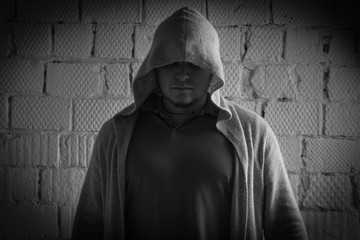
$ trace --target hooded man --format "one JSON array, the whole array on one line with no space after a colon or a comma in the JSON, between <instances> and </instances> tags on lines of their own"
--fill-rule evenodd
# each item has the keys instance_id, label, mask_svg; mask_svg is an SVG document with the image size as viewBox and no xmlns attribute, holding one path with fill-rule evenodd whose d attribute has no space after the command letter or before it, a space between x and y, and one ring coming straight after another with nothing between
<instances>
[{"instance_id":1,"label":"hooded man","mask_svg":"<svg viewBox=\"0 0 360 240\"><path fill-rule=\"evenodd\" d=\"M206 18L195 10L185 7L177 11L161 23L156 30L151 47L133 82L134 103L121 111L103 125L97 137L79 201L73 228L72 239L238 239L307 239L305 227L288 179L286 171L275 135L265 120L256 114L228 101L220 95L219 89L224 85L224 74L219 49L219 39L216 31Z\"/></svg>"}]
</instances>

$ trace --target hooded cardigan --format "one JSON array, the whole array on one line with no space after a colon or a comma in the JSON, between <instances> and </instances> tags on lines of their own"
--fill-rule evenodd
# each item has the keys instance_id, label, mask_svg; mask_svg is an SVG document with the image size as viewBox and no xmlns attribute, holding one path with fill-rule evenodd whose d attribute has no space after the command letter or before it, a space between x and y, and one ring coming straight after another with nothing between
<instances>
[{"instance_id":1,"label":"hooded cardigan","mask_svg":"<svg viewBox=\"0 0 360 240\"><path fill-rule=\"evenodd\" d=\"M219 40L216 31L210 23L197 11L187 7L178 10L161 24L156 31L151 49L140 68L133 83L134 103L129 106L104 123L100 130L95 142L92 155L79 200L73 227L72 239L125 239L125 183L126 155L130 140L139 112L139 108L147 97L158 89L155 72L155 68L179 61L188 61L210 72L212 77L208 91L211 95L211 99L219 109L216 127L233 145L235 150L234 181L232 194L231 213L231 239L237 240L246 239L252 240L259 239L307 239L305 227L295 198L293 194L276 137L266 121L258 115L222 97L219 90L224 83L224 75L219 50Z\"/></svg>"}]
</instances>

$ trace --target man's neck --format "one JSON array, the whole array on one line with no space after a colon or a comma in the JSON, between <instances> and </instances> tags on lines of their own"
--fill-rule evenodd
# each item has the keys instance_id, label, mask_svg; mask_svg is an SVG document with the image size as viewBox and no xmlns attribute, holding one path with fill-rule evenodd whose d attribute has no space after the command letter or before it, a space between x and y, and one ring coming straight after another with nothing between
<instances>
[{"instance_id":1,"label":"man's neck","mask_svg":"<svg viewBox=\"0 0 360 240\"><path fill-rule=\"evenodd\" d=\"M190 115L199 111L205 106L207 99L207 97L205 93L204 96L202 98L195 102L189 105L185 106L180 106L163 97L162 99L162 103L165 111L170 114L179 115Z\"/></svg>"}]
</instances>

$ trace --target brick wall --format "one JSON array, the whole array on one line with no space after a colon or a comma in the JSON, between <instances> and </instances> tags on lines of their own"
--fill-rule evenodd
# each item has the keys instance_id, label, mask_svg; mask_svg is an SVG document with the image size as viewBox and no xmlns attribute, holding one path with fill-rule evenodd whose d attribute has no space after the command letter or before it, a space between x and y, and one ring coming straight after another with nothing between
<instances>
[{"instance_id":1,"label":"brick wall","mask_svg":"<svg viewBox=\"0 0 360 240\"><path fill-rule=\"evenodd\" d=\"M304 1L272 0L237 1L233 0L125 0L113 1L79 0L1 0L0 6L0 239L69 239L79 193L87 168L95 137L102 123L131 102L131 82L147 52L156 26L168 15L182 6L191 6L199 10L217 27L221 41L221 53L228 85L220 91L227 97L258 113L268 121L278 137L293 189L304 217L310 239L360 239L360 19L354 4L347 0L308 0Z\"/></svg>"}]
</instances>

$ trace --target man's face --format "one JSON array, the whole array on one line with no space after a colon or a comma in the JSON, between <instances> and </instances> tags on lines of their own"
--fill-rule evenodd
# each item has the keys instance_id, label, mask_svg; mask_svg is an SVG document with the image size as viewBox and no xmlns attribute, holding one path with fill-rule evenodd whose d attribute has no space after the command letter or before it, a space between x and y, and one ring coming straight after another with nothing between
<instances>
[{"instance_id":1,"label":"man's face","mask_svg":"<svg viewBox=\"0 0 360 240\"><path fill-rule=\"evenodd\" d=\"M176 62L156 69L157 73L158 80L162 94L166 100L176 107L186 108L194 105L202 99L205 95L207 91L210 82L211 74L203 69L191 63L187 62Z\"/></svg>"}]
</instances>

